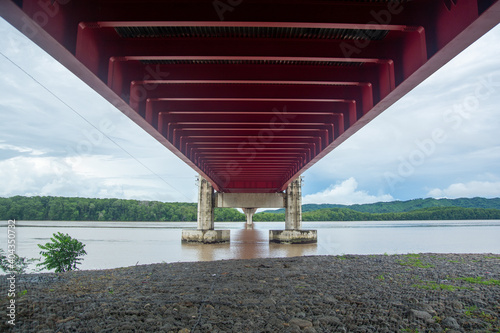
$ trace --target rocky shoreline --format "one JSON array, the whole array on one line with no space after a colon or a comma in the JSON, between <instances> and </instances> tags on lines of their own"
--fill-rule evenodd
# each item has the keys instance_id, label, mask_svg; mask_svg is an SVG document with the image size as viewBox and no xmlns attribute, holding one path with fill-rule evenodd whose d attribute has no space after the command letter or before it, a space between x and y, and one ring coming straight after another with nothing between
<instances>
[{"instance_id":1,"label":"rocky shoreline","mask_svg":"<svg viewBox=\"0 0 500 333\"><path fill-rule=\"evenodd\" d=\"M24 275L17 278L16 325L14 329L6 323L7 289L6 275L0 277L2 319L0 331L29 332L286 332L500 332L500 254L410 254L406 255L364 255L322 256L143 265L109 270L103 270Z\"/></svg>"}]
</instances>

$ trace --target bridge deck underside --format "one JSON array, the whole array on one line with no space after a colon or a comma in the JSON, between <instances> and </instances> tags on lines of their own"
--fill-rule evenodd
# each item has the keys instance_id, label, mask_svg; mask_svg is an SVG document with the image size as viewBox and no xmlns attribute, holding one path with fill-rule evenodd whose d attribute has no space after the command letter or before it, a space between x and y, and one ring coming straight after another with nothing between
<instances>
[{"instance_id":1,"label":"bridge deck underside","mask_svg":"<svg viewBox=\"0 0 500 333\"><path fill-rule=\"evenodd\" d=\"M228 1L81 0L65 1L37 0L9 1L0 2L1 15L52 55L213 184L217 191L240 193L283 191L290 182L430 75L500 21L500 6L496 0L332 1L262 1L258 0Z\"/></svg>"}]
</instances>

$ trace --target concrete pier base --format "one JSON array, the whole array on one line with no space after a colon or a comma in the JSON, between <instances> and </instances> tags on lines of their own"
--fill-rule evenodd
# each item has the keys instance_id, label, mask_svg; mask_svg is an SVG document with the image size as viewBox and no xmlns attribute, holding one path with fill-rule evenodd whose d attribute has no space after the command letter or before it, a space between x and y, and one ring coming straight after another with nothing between
<instances>
[{"instance_id":1,"label":"concrete pier base","mask_svg":"<svg viewBox=\"0 0 500 333\"><path fill-rule=\"evenodd\" d=\"M317 243L317 230L269 230L269 242L288 244L298 244Z\"/></svg>"},{"instance_id":2,"label":"concrete pier base","mask_svg":"<svg viewBox=\"0 0 500 333\"><path fill-rule=\"evenodd\" d=\"M285 230L270 230L269 235L269 241L272 242L289 244L312 243L317 243L317 230L301 230L302 225L301 196L301 178L300 176L288 185L286 192L285 203Z\"/></svg>"},{"instance_id":3,"label":"concrete pier base","mask_svg":"<svg viewBox=\"0 0 500 333\"><path fill-rule=\"evenodd\" d=\"M182 230L182 242L192 242L209 244L216 243L222 243L230 241L230 230Z\"/></svg>"},{"instance_id":4,"label":"concrete pier base","mask_svg":"<svg viewBox=\"0 0 500 333\"><path fill-rule=\"evenodd\" d=\"M198 208L197 224L197 230L183 230L181 241L186 242L213 243L230 242L230 230L214 230L214 220L215 196L213 186L207 180L200 176L199 183Z\"/></svg>"}]
</instances>

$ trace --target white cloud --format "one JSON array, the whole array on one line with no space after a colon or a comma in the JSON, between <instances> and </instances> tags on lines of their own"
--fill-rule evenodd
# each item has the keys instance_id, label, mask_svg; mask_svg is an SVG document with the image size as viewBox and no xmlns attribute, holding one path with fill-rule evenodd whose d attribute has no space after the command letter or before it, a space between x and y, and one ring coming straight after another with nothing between
<instances>
[{"instance_id":1,"label":"white cloud","mask_svg":"<svg viewBox=\"0 0 500 333\"><path fill-rule=\"evenodd\" d=\"M77 164L70 158L38 156L19 156L0 161L0 196L7 197L16 195L39 196L53 196L115 198L167 201L192 201L196 199L194 183L194 177L179 177L173 178L171 174L153 174L135 161L107 156L81 156ZM187 187L187 183L193 186Z\"/></svg>"},{"instance_id":2,"label":"white cloud","mask_svg":"<svg viewBox=\"0 0 500 333\"><path fill-rule=\"evenodd\" d=\"M304 196L303 201L304 204L309 203L314 203L318 204L322 203L339 204L361 204L385 201L391 201L395 199L389 194L371 195L367 191L357 190L358 184L354 177L352 177L339 184L333 185L333 184L324 191Z\"/></svg>"},{"instance_id":3,"label":"white cloud","mask_svg":"<svg viewBox=\"0 0 500 333\"><path fill-rule=\"evenodd\" d=\"M33 149L29 147L25 147L12 145L10 144L4 143L0 140L0 151L3 150L8 150L20 153L27 153L31 155L42 155L46 152L39 150Z\"/></svg>"},{"instance_id":4,"label":"white cloud","mask_svg":"<svg viewBox=\"0 0 500 333\"><path fill-rule=\"evenodd\" d=\"M433 189L428 192L428 196L439 198L449 198L472 197L500 197L500 182L476 181L471 181L467 183L456 183L451 185L444 189L437 188Z\"/></svg>"}]
</instances>

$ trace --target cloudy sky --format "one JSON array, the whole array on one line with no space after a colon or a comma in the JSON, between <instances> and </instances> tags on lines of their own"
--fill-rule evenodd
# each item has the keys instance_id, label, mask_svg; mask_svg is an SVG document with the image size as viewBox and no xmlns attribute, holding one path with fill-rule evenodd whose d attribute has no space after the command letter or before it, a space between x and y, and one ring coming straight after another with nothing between
<instances>
[{"instance_id":1,"label":"cloudy sky","mask_svg":"<svg viewBox=\"0 0 500 333\"><path fill-rule=\"evenodd\" d=\"M101 197L167 201L196 201L195 172L62 66L0 18L0 196L35 195ZM336 149L304 174L303 203L337 203L348 204L432 197L500 197L500 56L500 26L490 32Z\"/></svg>"}]
</instances>

